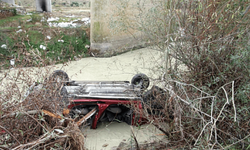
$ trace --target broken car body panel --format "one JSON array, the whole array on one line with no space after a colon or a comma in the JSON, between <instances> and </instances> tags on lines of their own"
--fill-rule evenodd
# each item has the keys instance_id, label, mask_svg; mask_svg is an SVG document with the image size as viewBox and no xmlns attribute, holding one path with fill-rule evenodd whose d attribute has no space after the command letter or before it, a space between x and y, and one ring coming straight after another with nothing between
<instances>
[{"instance_id":1,"label":"broken car body panel","mask_svg":"<svg viewBox=\"0 0 250 150\"><path fill-rule=\"evenodd\" d=\"M70 111L69 114L72 118L83 118L83 120L87 120L87 124L88 123L92 129L97 129L97 122L108 121L112 121L125 122L130 125L136 125L142 123L142 115L134 113L133 109L142 110L142 95L143 91L147 88L149 84L149 80L147 76L143 74L138 74L133 77L131 83L128 81L69 81L68 75L64 72L60 70L56 70L51 76L51 80L54 82L61 83L63 87L60 94L66 102ZM88 120L83 117L88 114ZM94 113L89 113L95 109Z\"/></svg>"}]
</instances>

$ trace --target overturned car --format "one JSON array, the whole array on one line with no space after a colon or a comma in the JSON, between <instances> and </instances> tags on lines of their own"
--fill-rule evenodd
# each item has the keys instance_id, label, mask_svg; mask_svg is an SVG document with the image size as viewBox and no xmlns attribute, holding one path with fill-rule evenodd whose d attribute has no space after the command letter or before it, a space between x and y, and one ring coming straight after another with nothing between
<instances>
[{"instance_id":1,"label":"overturned car","mask_svg":"<svg viewBox=\"0 0 250 150\"><path fill-rule=\"evenodd\" d=\"M165 98L165 92L158 87L154 87L150 90L147 90L150 82L148 77L144 74L137 74L132 78L131 82L127 81L79 81L69 80L67 73L61 70L55 70L49 78L44 81L50 84L42 85L35 85L26 93L26 98L33 89L40 87L45 86L45 89L49 89L48 85L58 92L57 100L64 104L62 106L68 107L64 109L63 114L68 116L73 119L78 121L78 124L87 123L92 129L96 129L98 122L111 121L125 122L130 125L135 125L142 124L145 120L140 112L144 110L144 106L151 103L153 108L162 109L162 105L157 102L157 99ZM160 98L156 95L160 95Z\"/></svg>"}]
</instances>

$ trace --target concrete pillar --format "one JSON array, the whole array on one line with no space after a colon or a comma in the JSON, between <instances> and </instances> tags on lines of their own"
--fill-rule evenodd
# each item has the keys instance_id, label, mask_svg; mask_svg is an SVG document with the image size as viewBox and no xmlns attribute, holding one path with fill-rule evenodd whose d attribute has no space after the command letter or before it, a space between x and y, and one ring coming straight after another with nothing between
<instances>
[{"instance_id":1,"label":"concrete pillar","mask_svg":"<svg viewBox=\"0 0 250 150\"><path fill-rule=\"evenodd\" d=\"M13 4L14 5L15 4L15 0L0 0L0 1L5 2L9 4Z\"/></svg>"},{"instance_id":2,"label":"concrete pillar","mask_svg":"<svg viewBox=\"0 0 250 150\"><path fill-rule=\"evenodd\" d=\"M52 7L51 0L36 0L36 11L41 12L45 11L46 12L52 12Z\"/></svg>"},{"instance_id":3,"label":"concrete pillar","mask_svg":"<svg viewBox=\"0 0 250 150\"><path fill-rule=\"evenodd\" d=\"M119 53L125 50L127 50L139 45L142 45L141 38L141 34L137 32L131 31L133 35L123 32L113 34L110 28L110 18L113 14L115 9L117 9L116 5L112 5L112 0L92 0L91 3L91 23L90 34L91 50L98 52L105 55L111 55L117 53ZM131 10L126 10L128 16L130 16ZM131 0L131 2L136 2L136 0ZM134 36L138 37L135 40Z\"/></svg>"}]
</instances>

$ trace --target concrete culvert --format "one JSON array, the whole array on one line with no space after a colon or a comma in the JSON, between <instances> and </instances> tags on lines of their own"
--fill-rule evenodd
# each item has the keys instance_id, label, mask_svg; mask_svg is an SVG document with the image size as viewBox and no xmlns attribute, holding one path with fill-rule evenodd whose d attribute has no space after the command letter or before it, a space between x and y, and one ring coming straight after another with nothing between
<instances>
[{"instance_id":1,"label":"concrete culvert","mask_svg":"<svg viewBox=\"0 0 250 150\"><path fill-rule=\"evenodd\" d=\"M46 5L46 0L40 0L40 5L43 12L47 12L48 11Z\"/></svg>"},{"instance_id":2,"label":"concrete culvert","mask_svg":"<svg viewBox=\"0 0 250 150\"><path fill-rule=\"evenodd\" d=\"M52 12L52 9L51 0L36 0L36 8L38 12Z\"/></svg>"}]
</instances>

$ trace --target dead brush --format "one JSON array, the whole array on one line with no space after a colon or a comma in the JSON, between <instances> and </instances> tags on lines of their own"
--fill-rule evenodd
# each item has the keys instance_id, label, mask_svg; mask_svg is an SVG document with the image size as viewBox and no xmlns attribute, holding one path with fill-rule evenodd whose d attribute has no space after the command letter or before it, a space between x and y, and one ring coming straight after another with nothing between
<instances>
[{"instance_id":1,"label":"dead brush","mask_svg":"<svg viewBox=\"0 0 250 150\"><path fill-rule=\"evenodd\" d=\"M112 20L113 32L117 33L133 29L145 35L145 40L152 44L152 49L156 49L164 53L164 62L159 65L165 77L158 82L169 85L163 88L169 96L162 102L156 102L164 108L160 110L161 113L159 117L153 112L160 112L155 108L154 101L144 106L144 117L154 124L161 127L170 141L170 145L177 146L183 145L187 149L195 148L202 149L223 149L227 148L246 149L250 147L249 138L249 121L250 117L249 112L249 93L250 89L249 78L250 63L249 46L249 1L213 1L209 0L201 1L175 1L151 0L151 1L139 1L134 8L141 13L128 16L122 13L128 9L131 9L129 5L121 10L119 6L127 4L127 2L117 1L113 4L118 8L113 12ZM185 74L183 74L182 65L186 65ZM167 120L170 113L172 117L172 120ZM170 84L172 88L168 87Z\"/></svg>"},{"instance_id":2,"label":"dead brush","mask_svg":"<svg viewBox=\"0 0 250 150\"><path fill-rule=\"evenodd\" d=\"M4 75L1 75L1 84L4 85L1 89L0 102L0 134L1 138L0 142L1 148L5 148L17 150L26 149L52 149L50 148L59 149L84 149L84 137L75 122L69 118L63 116L63 108L66 108L63 97L60 93L61 84L57 84L49 79L48 73L49 75L52 68L41 68L36 71L27 68L25 69L19 69L12 71L6 71ZM42 80L34 82L33 77L34 75ZM27 87L30 88L27 93ZM46 82L43 81L47 78Z\"/></svg>"},{"instance_id":3,"label":"dead brush","mask_svg":"<svg viewBox=\"0 0 250 150\"><path fill-rule=\"evenodd\" d=\"M167 82L174 86L167 86L163 88L155 87L148 91L143 100L144 111L140 111L135 107L133 110L137 113L141 114L148 122L152 124L164 133L169 142L167 145L175 148L184 147L182 148L202 147L205 149L224 149L237 144L238 147L246 147L250 145L247 139L250 135L249 129L250 131L249 121L245 120L240 122L236 121L241 119L241 114L235 104L234 94L234 82L228 83L221 87L215 95L212 95L198 88L193 85L179 82L177 81L171 80Z\"/></svg>"}]
</instances>

